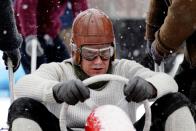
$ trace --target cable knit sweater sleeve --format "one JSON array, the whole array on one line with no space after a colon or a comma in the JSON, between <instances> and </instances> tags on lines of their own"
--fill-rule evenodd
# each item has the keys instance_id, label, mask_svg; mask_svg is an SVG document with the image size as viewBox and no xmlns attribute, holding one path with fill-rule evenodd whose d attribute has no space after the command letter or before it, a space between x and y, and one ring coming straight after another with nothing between
<instances>
[{"instance_id":1,"label":"cable knit sweater sleeve","mask_svg":"<svg viewBox=\"0 0 196 131\"><path fill-rule=\"evenodd\" d=\"M26 75L19 80L16 84L15 88L14 89L15 98L22 97L30 97L39 101L43 102L47 102L54 103L56 102L53 96L53 92L52 90L53 86L59 82L60 80L60 76L62 76L63 72L61 66L59 65L63 63L51 63L49 64L45 64L41 65L39 69L33 73L28 75Z\"/></svg>"},{"instance_id":2,"label":"cable knit sweater sleeve","mask_svg":"<svg viewBox=\"0 0 196 131\"><path fill-rule=\"evenodd\" d=\"M114 62L116 63L115 70L115 74L117 74L123 76L127 78L131 78L137 76L139 76L143 78L153 85L156 88L157 92L157 98L161 97L162 96L171 92L177 92L178 88L178 87L174 79L170 76L165 73L158 72L154 72L147 68L145 68L141 65L135 62L136 61L131 61L123 59L122 60L116 61Z\"/></svg>"}]
</instances>

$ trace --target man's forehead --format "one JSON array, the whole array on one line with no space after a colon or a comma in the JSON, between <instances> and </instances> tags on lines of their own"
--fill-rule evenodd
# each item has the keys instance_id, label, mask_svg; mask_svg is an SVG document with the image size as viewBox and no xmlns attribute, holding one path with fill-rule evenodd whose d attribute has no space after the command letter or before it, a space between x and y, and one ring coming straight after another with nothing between
<instances>
[{"instance_id":1,"label":"man's forehead","mask_svg":"<svg viewBox=\"0 0 196 131\"><path fill-rule=\"evenodd\" d=\"M93 48L96 49L103 48L111 46L111 43L107 43L105 44L94 44L84 45L83 47Z\"/></svg>"}]
</instances>

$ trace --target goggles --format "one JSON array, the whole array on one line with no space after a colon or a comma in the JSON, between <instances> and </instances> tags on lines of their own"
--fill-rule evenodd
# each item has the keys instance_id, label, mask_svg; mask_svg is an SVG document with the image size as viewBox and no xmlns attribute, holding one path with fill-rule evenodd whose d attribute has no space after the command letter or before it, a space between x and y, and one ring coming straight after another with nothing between
<instances>
[{"instance_id":1,"label":"goggles","mask_svg":"<svg viewBox=\"0 0 196 131\"><path fill-rule=\"evenodd\" d=\"M85 60L91 61L95 59L96 59L99 55L102 60L107 60L111 58L113 56L114 52L114 48L111 46L103 48L97 49L92 48L83 46L80 51L81 51L81 54L82 58L87 59Z\"/></svg>"}]
</instances>

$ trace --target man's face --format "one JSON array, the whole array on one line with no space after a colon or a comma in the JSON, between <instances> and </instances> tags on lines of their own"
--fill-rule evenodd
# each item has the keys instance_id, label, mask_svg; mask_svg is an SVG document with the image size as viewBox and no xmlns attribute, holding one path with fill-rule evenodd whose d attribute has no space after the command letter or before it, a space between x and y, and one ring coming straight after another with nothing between
<instances>
[{"instance_id":1,"label":"man's face","mask_svg":"<svg viewBox=\"0 0 196 131\"><path fill-rule=\"evenodd\" d=\"M112 48L111 44L102 44L100 45L86 45L81 48L81 67L85 73L89 75L90 76L94 76L100 74L105 74L107 71L108 70L111 56L113 56L113 46Z\"/></svg>"}]
</instances>

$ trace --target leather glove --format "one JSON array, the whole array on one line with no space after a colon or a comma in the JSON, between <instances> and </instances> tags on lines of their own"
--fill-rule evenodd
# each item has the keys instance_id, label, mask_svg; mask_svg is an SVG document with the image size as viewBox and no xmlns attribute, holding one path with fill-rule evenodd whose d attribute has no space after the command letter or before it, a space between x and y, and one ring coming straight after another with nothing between
<instances>
[{"instance_id":1,"label":"leather glove","mask_svg":"<svg viewBox=\"0 0 196 131\"><path fill-rule=\"evenodd\" d=\"M146 44L146 48L145 53L142 57L140 63L142 65L147 68L152 69L150 70L154 70L154 61L151 55L151 50L150 52L151 48L152 41L148 40L147 40Z\"/></svg>"},{"instance_id":2,"label":"leather glove","mask_svg":"<svg viewBox=\"0 0 196 131\"><path fill-rule=\"evenodd\" d=\"M8 63L8 56L11 60L13 65L13 71L15 72L18 68L20 64L21 56L20 51L18 48L13 50L8 51L4 51L3 54L3 59L6 66L6 70L7 69L9 68L7 67L8 65L7 66Z\"/></svg>"},{"instance_id":3,"label":"leather glove","mask_svg":"<svg viewBox=\"0 0 196 131\"><path fill-rule=\"evenodd\" d=\"M27 54L27 55L31 56L32 52L32 46L33 42L37 43L37 56L42 56L44 54L44 50L42 49L41 45L36 36L31 35L31 36L26 37L25 39L26 45L25 46L25 50Z\"/></svg>"},{"instance_id":4,"label":"leather glove","mask_svg":"<svg viewBox=\"0 0 196 131\"><path fill-rule=\"evenodd\" d=\"M153 59L155 62L156 63L159 65L161 64L162 60L166 58L167 57L162 55L156 50L156 46L154 41L151 46L151 50L149 51L151 51L151 55Z\"/></svg>"},{"instance_id":5,"label":"leather glove","mask_svg":"<svg viewBox=\"0 0 196 131\"><path fill-rule=\"evenodd\" d=\"M151 46L153 41L151 40L147 40L146 43L146 52L149 54L151 54Z\"/></svg>"},{"instance_id":6,"label":"leather glove","mask_svg":"<svg viewBox=\"0 0 196 131\"><path fill-rule=\"evenodd\" d=\"M83 102L90 97L90 91L87 86L86 88L85 86L82 82L82 81L78 79L76 80L70 80L57 84L53 87L53 91L54 97L58 103L66 102L66 103L70 105L74 105L80 101Z\"/></svg>"},{"instance_id":7,"label":"leather glove","mask_svg":"<svg viewBox=\"0 0 196 131\"><path fill-rule=\"evenodd\" d=\"M148 82L142 78L140 77L134 77L134 78L129 80L128 84L125 85L124 90L124 95L126 96L126 100L129 102L131 101L136 102L140 102L144 100L156 97L156 89Z\"/></svg>"},{"instance_id":8,"label":"leather glove","mask_svg":"<svg viewBox=\"0 0 196 131\"><path fill-rule=\"evenodd\" d=\"M146 53L148 54L146 54L143 56L142 57L141 62L140 60L140 64L147 68L148 68L154 71L154 61L152 57L151 58L150 54Z\"/></svg>"}]
</instances>

